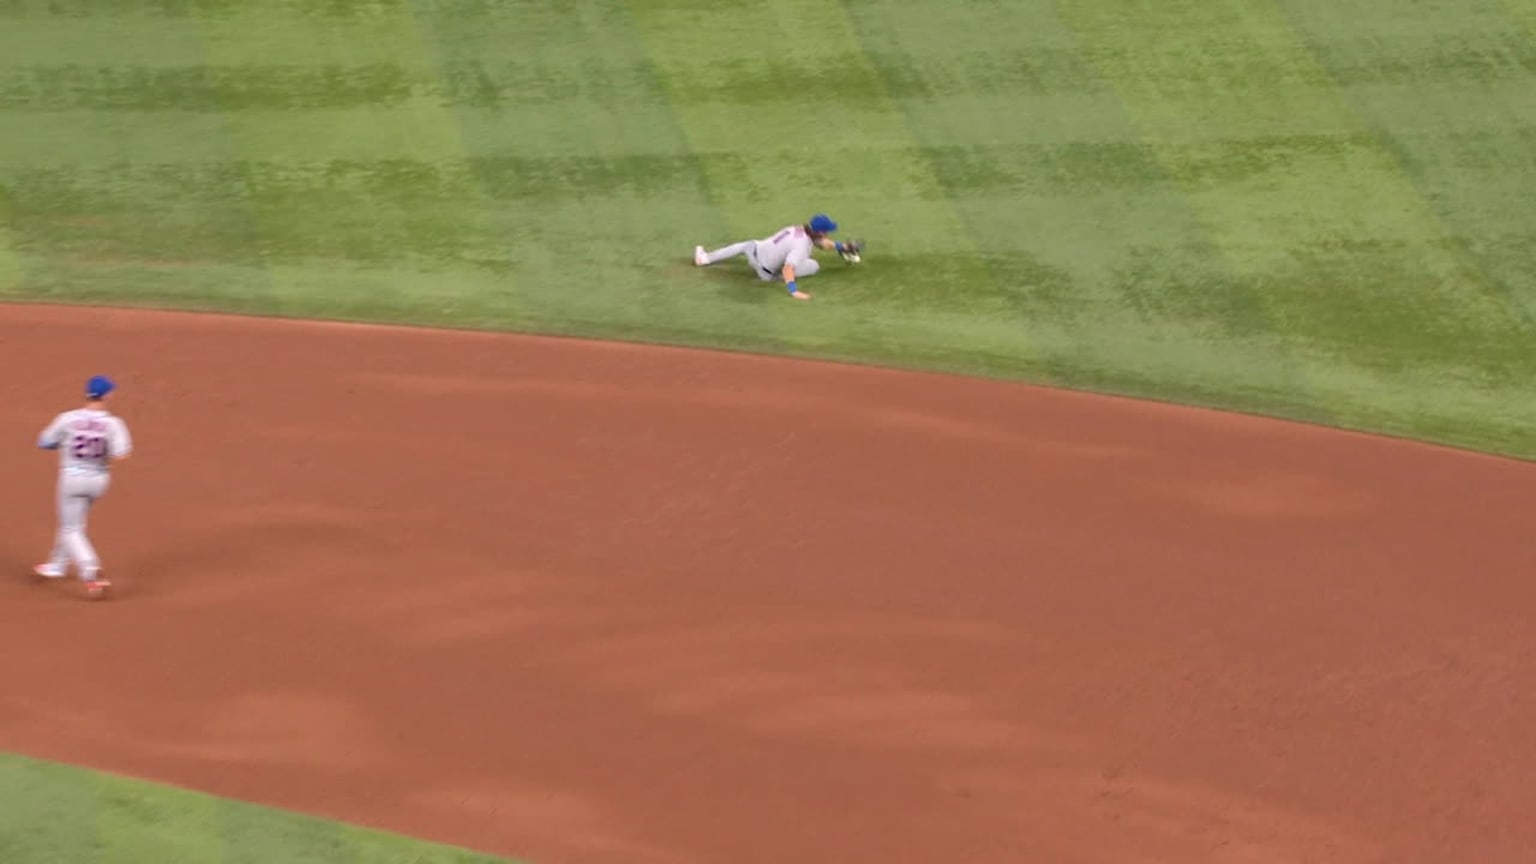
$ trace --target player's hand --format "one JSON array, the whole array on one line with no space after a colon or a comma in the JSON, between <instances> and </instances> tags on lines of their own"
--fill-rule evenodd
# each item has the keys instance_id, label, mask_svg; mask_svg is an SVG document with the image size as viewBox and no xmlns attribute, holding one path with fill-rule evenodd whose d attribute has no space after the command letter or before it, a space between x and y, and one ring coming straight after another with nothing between
<instances>
[{"instance_id":1,"label":"player's hand","mask_svg":"<svg viewBox=\"0 0 1536 864\"><path fill-rule=\"evenodd\" d=\"M811 295L801 291L797 290L792 292L790 296L795 299L800 300L811 300Z\"/></svg>"}]
</instances>

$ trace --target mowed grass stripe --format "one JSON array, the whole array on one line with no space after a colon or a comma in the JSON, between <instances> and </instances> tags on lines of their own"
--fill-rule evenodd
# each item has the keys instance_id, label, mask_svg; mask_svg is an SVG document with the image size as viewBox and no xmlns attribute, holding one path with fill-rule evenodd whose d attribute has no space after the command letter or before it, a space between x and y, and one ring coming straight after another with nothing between
<instances>
[{"instance_id":1,"label":"mowed grass stripe","mask_svg":"<svg viewBox=\"0 0 1536 864\"><path fill-rule=\"evenodd\" d=\"M226 35L244 33L247 38L231 41L218 63L222 65L301 66L344 49L360 63L392 63L398 55L389 20L365 16L320 20L284 16L274 11L271 4L251 2L240 15L202 18L192 15L176 17L125 12L97 2L89 12L73 16L52 15L42 11L24 15L0 13L0 71L13 72L31 67L73 64L89 67L159 69L195 66L204 62L200 41L211 27Z\"/></svg>"},{"instance_id":2,"label":"mowed grass stripe","mask_svg":"<svg viewBox=\"0 0 1536 864\"><path fill-rule=\"evenodd\" d=\"M1528 280L1536 262L1536 201L1529 193L1536 176L1536 36L1505 16L1498 0L1472 0L1454 7L1368 7L1343 13L1333 4L1304 0L1284 0L1280 5L1313 52L1341 85L1341 92L1391 153L1465 256L1480 269L1487 292L1507 303L1509 321L1489 321L1489 337L1469 346L1493 373L1517 374L1527 380L1536 369L1536 355L1525 348L1536 319L1536 299ZM1383 84L1358 70L1376 68L1433 72L1420 84ZM1436 32L1436 37L1379 38L1371 34L1405 19L1421 19L1424 31Z\"/></svg>"},{"instance_id":3,"label":"mowed grass stripe","mask_svg":"<svg viewBox=\"0 0 1536 864\"><path fill-rule=\"evenodd\" d=\"M965 220L995 283L1011 290L1044 363L1061 381L1155 395L1204 396L1242 382L1248 387L1286 394L1295 388L1282 348L1269 343L1261 309L1213 259L1205 230L1150 144L1142 141L1115 93L1078 49L1074 35L1056 16L1051 2L994 3L977 0L947 4L942 15L906 0L845 0L848 10L886 78L918 82L911 89L922 94L899 102L932 167ZM1002 69L1017 75L1017 93L1007 110L968 97L974 84L988 88ZM1028 59L1008 60L1010 51L1025 59L1040 52L1055 58L1045 68L1061 76L1061 89ZM961 133L972 139L967 146L945 144ZM987 57L985 64L960 58Z\"/></svg>"},{"instance_id":4,"label":"mowed grass stripe","mask_svg":"<svg viewBox=\"0 0 1536 864\"><path fill-rule=\"evenodd\" d=\"M566 5L519 0L490 6L428 7L435 52L446 75L480 83L480 100L458 111L466 120L467 166L496 205L495 226L522 269L538 307L553 316L608 322L629 334L730 333L739 309L689 289L692 268L689 239L702 233L716 220L700 168L653 74L646 51L621 5L611 1ZM562 115L543 115L564 147L549 153L506 140L509 133L540 121L538 111L556 99Z\"/></svg>"},{"instance_id":5,"label":"mowed grass stripe","mask_svg":"<svg viewBox=\"0 0 1536 864\"><path fill-rule=\"evenodd\" d=\"M243 230L236 218L199 219L175 232L150 233L141 220L118 219L111 225L69 226L72 211L160 204L195 217L196 203L229 201L231 191L288 215L265 224L261 262L312 285L343 271L341 284L366 286L366 267L388 264L377 295L362 287L337 311L423 319L415 293L400 295L396 286L433 286L428 296L452 291L457 305L442 317L511 326L519 320L482 293L502 268L534 274L519 283L527 314L568 326L571 320L622 323L677 311L683 301L652 270L657 237L709 209L698 184L669 162L688 152L645 68L645 56L625 26L611 26L611 10L530 4L491 7L456 4L432 19L430 62L393 65L411 74L389 74L430 98L454 97L438 106L465 122L464 157L394 134L404 119L391 109L272 109L277 104L313 104L313 98L286 98L281 87L291 83L317 95L327 75L366 68L331 56L274 76L272 68L219 63L224 55L240 56L239 44L222 46L208 65L216 101L195 90L198 69L175 71L170 94L200 111L119 112L111 122L147 131L143 140L121 133L109 144L68 135L68 123L39 130L41 114L27 113L33 148L18 174L34 216L45 214L52 224L31 226L68 245L90 234L110 247L160 250L158 256L214 257ZM244 121L242 153L202 146L222 127L221 111L237 112ZM297 261L315 255L347 255L355 264L327 263L312 280L294 268ZM486 212L462 206L476 190L493 205ZM68 262L55 261L49 276L63 282ZM431 270L456 264L470 266L434 278ZM81 192L59 207L59 187ZM314 18L315 28L334 27L341 18ZM81 161L109 164L98 172L77 167ZM134 76L152 90L164 77ZM227 250L234 261L249 259L239 246ZM532 294L548 288L540 311ZM166 286L191 282L179 272ZM291 296L315 309L324 303ZM153 91L137 104L156 104ZM365 96L368 87L341 88ZM675 256L675 235L664 245ZM651 103L639 114L628 107Z\"/></svg>"},{"instance_id":6,"label":"mowed grass stripe","mask_svg":"<svg viewBox=\"0 0 1536 864\"><path fill-rule=\"evenodd\" d=\"M279 110L389 106L408 103L413 97L428 96L448 103L474 97L453 87L433 88L435 82L413 77L411 68L395 62L348 65L318 63L308 66L247 65L121 66L94 66L79 64L41 64L19 69L0 69L0 109L47 105L52 110L158 110L219 112L227 108Z\"/></svg>"},{"instance_id":7,"label":"mowed grass stripe","mask_svg":"<svg viewBox=\"0 0 1536 864\"><path fill-rule=\"evenodd\" d=\"M1058 28L1047 27L1031 4L952 3L938 16L929 7L900 0L843 0L841 4L877 75L919 147L917 151L952 205L970 242L966 253L981 264L992 293L1002 298L1030 354L1051 379L1074 384L1104 384L1100 377L1130 345L1146 348L1139 329L1109 284L1118 261L1105 237L1131 213L1131 220L1164 227L1177 221L1160 214L1163 193L1149 185L1144 167L1149 161L1117 118L1117 105Z\"/></svg>"},{"instance_id":8,"label":"mowed grass stripe","mask_svg":"<svg viewBox=\"0 0 1536 864\"><path fill-rule=\"evenodd\" d=\"M311 258L337 258L392 266L414 261L442 265L470 263L504 244L461 200L473 201L480 188L469 166L408 162L298 164L231 160L194 165L137 165L91 169L41 168L18 173L11 186L29 247L40 253L92 252L99 258L142 256L146 261L213 262L297 264ZM271 213L257 243L250 224L255 203ZM507 171L512 188L527 182L531 172ZM556 176L569 166L550 166L541 176Z\"/></svg>"},{"instance_id":9,"label":"mowed grass stripe","mask_svg":"<svg viewBox=\"0 0 1536 864\"><path fill-rule=\"evenodd\" d=\"M614 107L579 100L533 107L509 106L508 111L459 111L460 132L424 134L422 120L449 114L449 109L430 99L413 99L407 104L388 107L320 109L304 111L240 109L234 118L243 142L244 158L304 162L339 160L411 160L435 162L462 157L463 148L454 154L452 142L458 136L477 142L481 152L509 152L527 156L598 155L621 147L636 154L665 154L672 148L658 144L671 121L664 109L649 105ZM27 135L0 136L0 168L74 164L102 165L122 161L202 163L208 161L207 136L224 134L235 106L219 111L41 111L4 109L9 122L26 125Z\"/></svg>"},{"instance_id":10,"label":"mowed grass stripe","mask_svg":"<svg viewBox=\"0 0 1536 864\"><path fill-rule=\"evenodd\" d=\"M496 264L496 258L482 259L489 251L469 243L459 226L466 222L475 227L468 234L481 237L490 233L486 203L477 186L460 186L448 208L457 218L444 223L431 217L445 207L417 208L388 196L371 196L366 204L378 232L385 237L397 233L433 250L433 256ZM432 162L462 162L467 156L459 121L451 109L432 97L413 94L397 102L398 88L388 86L369 90L394 109L395 120L386 131L368 125L336 127L328 138L344 148L375 134L410 143L410 149ZM391 46L401 70L396 80L435 80L436 72L431 51L410 6L377 8L373 18L376 39ZM269 148L270 136L262 121L271 114L251 112L240 100L225 100L230 157L241 162L282 162L291 159L295 148L312 147L319 139L298 140ZM253 221L262 249L270 249L279 238L289 235L294 217L303 212L288 205L291 199L280 191L269 196L247 186ZM201 17L206 56L216 64L227 53L244 55L240 47L251 41L268 41L261 23L251 23L248 29L231 29L228 19L205 13ZM303 279L291 279L285 271L273 270L270 302L280 312L308 303L304 295L314 290ZM362 285L350 292L339 286L330 294L338 314L390 301L388 286ZM354 68L359 65L349 45L316 39L312 63ZM409 298L413 303L431 305L442 314L450 314L465 298L445 282L442 287ZM499 287L503 309L516 308L516 284L508 268ZM361 216L365 211L353 208L352 213Z\"/></svg>"},{"instance_id":11,"label":"mowed grass stripe","mask_svg":"<svg viewBox=\"0 0 1536 864\"><path fill-rule=\"evenodd\" d=\"M1377 143L1285 20L1263 1L1233 0L1217 4L1189 0L1127 7L1063 0L1059 6L1099 68L1113 81L1142 131L1201 216L1229 267L1261 293L1273 329L1297 352L1316 400L1336 420L1354 424L1373 399L1361 390L1358 372L1391 378L1407 367L1460 364L1458 342L1481 334L1506 313L1501 303L1489 297L1413 184L1402 175L1392 155ZM1307 128L1325 128L1348 144L1316 150L1310 138L1275 133L1296 126L1298 117ZM1244 150L1210 146L1208 131L1221 128L1252 143Z\"/></svg>"},{"instance_id":12,"label":"mowed grass stripe","mask_svg":"<svg viewBox=\"0 0 1536 864\"><path fill-rule=\"evenodd\" d=\"M727 4L716 7L664 0L630 0L628 5L676 113L702 163L714 201L725 217L715 234L696 239L706 246L765 236L779 226L825 209L841 222L843 237L861 236L871 243L866 262L852 269L823 252L823 272L805 285L830 303L879 305L892 312L943 305L1002 323L1014 316L1007 299L994 289L961 218L927 163L846 16L815 0L785 0L759 5ZM883 344L898 351L896 324L888 314L847 315L831 339ZM1017 327L1012 351L1022 359L1028 355L1025 331ZM839 93L841 103L815 97L816 91Z\"/></svg>"},{"instance_id":13,"label":"mowed grass stripe","mask_svg":"<svg viewBox=\"0 0 1536 864\"><path fill-rule=\"evenodd\" d=\"M68 165L74 145L83 144L92 152L89 158L73 160L76 165L120 166L134 157L123 148L125 125L132 125L132 116L93 111L74 112L62 123L38 122L29 104L18 105L14 99L0 105L0 121L10 134L0 135L0 185L8 188L11 216L10 232L24 278L19 290L46 296L53 293L68 294L68 284L42 289L39 275L48 271L54 255L96 259L113 254L102 241L97 231L107 220L86 208L70 216L66 225L56 232L33 221L36 202L28 198L22 186L29 177L30 155L52 151L52 158ZM186 28L172 28L161 32L148 31L138 34L141 47L148 51L188 54L201 50L196 33ZM243 240L249 236L248 213L239 201L220 201L216 215L204 212L186 224L197 224L211 216L223 224L235 226L234 234ZM155 212L139 209L129 217L141 229L153 225L161 236L173 236L182 225ZM201 154L218 153L223 140L222 128L210 128L178 145ZM107 45L121 37L106 29L94 31L94 45ZM91 45L81 44L72 48L88 54ZM0 18L0 30L8 30L9 19ZM260 290L259 284L243 283L248 290ZM140 253L132 250L124 258L141 258ZM56 233L68 238L61 249Z\"/></svg>"},{"instance_id":14,"label":"mowed grass stripe","mask_svg":"<svg viewBox=\"0 0 1536 864\"><path fill-rule=\"evenodd\" d=\"M1173 245L1186 234L1174 207L1162 206L1174 197L1159 181L1155 158L1141 142L1069 38L1037 4L953 3L938 17L922 5L898 0L845 0L843 4L883 81L903 83L891 91L912 94L896 100L927 164L958 212L994 282L1010 291L1032 322L1044 317L1070 323L1106 300L1111 304L1121 299L1111 274L1118 264L1114 239L1125 213L1146 232L1172 226L1164 241ZM1039 142L1037 130L1059 123L1083 136L1049 144ZM971 97L1000 87L1011 88L1014 102L1005 109ZM1095 118L1093 130L1084 129L1076 118L1086 113ZM1088 104L1064 98L1082 92L1096 100ZM963 134L969 144L946 143Z\"/></svg>"},{"instance_id":15,"label":"mowed grass stripe","mask_svg":"<svg viewBox=\"0 0 1536 864\"><path fill-rule=\"evenodd\" d=\"M609 101L579 94L560 100L542 97L514 99L517 87L493 77L485 87L507 94L494 106L440 101L433 93L388 96L389 104L364 104L367 95L356 89L350 106L270 108L253 105L242 106L243 133L254 149L284 161L397 160L439 161L438 141L392 134L397 128L417 121L423 108L458 116L464 141L475 143L475 152L547 157L614 154L663 155L677 152L666 136L677 121L665 104ZM15 101L0 108L25 134L0 136L0 168L84 163L208 161L200 142L224 128L224 113L241 105L238 89L221 89L212 76L202 90L183 90L183 108L143 108L164 96L136 95L137 106L60 109L43 100ZM1017 97L957 95L909 100L908 115L924 129L921 147L970 149L1007 141L1038 151L1088 150L1119 138L1121 106L1113 93L1069 97L1045 96L1022 107ZM768 129L805 125L834 130L810 142L817 149L847 154L850 161L886 151L880 161L902 166L917 143L905 125L890 126L889 106L854 105L817 112L815 117L791 103L758 106L751 113ZM724 159L766 154L792 165L807 142L761 133L735 148L714 151ZM1324 142L1337 134L1295 122L1293 131L1246 135L1257 139L1306 138ZM1190 131L1191 140L1207 140L1215 149L1240 146L1245 137L1211 129ZM920 184L899 183L883 192L911 199L932 193ZM315 97L340 102L346 85L323 97L323 83L314 84ZM882 170L882 164L865 161L844 174ZM108 101L110 95L73 95L64 101ZM869 127L869 135L846 134L848 125ZM830 171L823 167L815 174L824 184ZM1120 142L1133 158L1138 147ZM710 112L710 106L692 106L700 115ZM273 95L272 101L309 99ZM807 165L796 178L811 176ZM309 77L323 82L323 70ZM973 123L986 117L981 132ZM1519 98L1512 86L1505 96Z\"/></svg>"}]
</instances>

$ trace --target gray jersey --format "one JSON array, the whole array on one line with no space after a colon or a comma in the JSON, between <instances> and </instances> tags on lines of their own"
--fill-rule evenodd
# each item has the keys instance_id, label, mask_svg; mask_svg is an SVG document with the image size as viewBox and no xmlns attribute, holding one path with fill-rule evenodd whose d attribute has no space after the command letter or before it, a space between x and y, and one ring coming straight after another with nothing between
<instances>
[{"instance_id":1,"label":"gray jersey","mask_svg":"<svg viewBox=\"0 0 1536 864\"><path fill-rule=\"evenodd\" d=\"M73 476L99 476L108 474L112 460L128 455L132 449L131 439L126 425L121 419L102 409L81 408L60 413L42 433L39 439L39 446L58 449L60 453L60 469L63 474Z\"/></svg>"},{"instance_id":2,"label":"gray jersey","mask_svg":"<svg viewBox=\"0 0 1536 864\"><path fill-rule=\"evenodd\" d=\"M811 258L813 244L803 225L792 225L784 228L772 236L757 242L756 253L757 261L771 272L778 273L788 264L794 266L798 274Z\"/></svg>"}]
</instances>

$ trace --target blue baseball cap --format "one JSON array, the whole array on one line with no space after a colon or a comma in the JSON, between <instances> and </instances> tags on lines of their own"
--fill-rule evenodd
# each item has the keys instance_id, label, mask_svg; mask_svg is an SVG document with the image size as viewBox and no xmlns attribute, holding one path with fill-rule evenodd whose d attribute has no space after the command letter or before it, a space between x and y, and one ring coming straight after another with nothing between
<instances>
[{"instance_id":1,"label":"blue baseball cap","mask_svg":"<svg viewBox=\"0 0 1536 864\"><path fill-rule=\"evenodd\" d=\"M817 214L809 221L809 228L813 231L819 233L831 233L836 231L838 226L827 214Z\"/></svg>"},{"instance_id":2,"label":"blue baseball cap","mask_svg":"<svg viewBox=\"0 0 1536 864\"><path fill-rule=\"evenodd\" d=\"M111 379L103 375L98 375L93 377L87 382L86 389L87 396L91 398L100 398L107 395L115 389L115 384Z\"/></svg>"}]
</instances>

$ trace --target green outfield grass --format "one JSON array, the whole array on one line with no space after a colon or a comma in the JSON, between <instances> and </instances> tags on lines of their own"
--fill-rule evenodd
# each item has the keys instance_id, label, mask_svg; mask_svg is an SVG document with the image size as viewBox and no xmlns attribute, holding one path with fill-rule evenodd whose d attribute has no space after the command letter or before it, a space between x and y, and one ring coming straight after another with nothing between
<instances>
[{"instance_id":1,"label":"green outfield grass","mask_svg":"<svg viewBox=\"0 0 1536 864\"><path fill-rule=\"evenodd\" d=\"M1385 0L1174 0L1137 4L1076 0L765 0L582 0L0 0L0 225L0 296L532 330L796 353L1003 376L1235 408L1536 456L1535 245L1536 227L1536 2L1511 0L1406 5ZM821 302L795 305L735 267L700 273L689 262L691 247L762 235L823 208L871 244L864 266L831 265L807 284Z\"/></svg>"},{"instance_id":2,"label":"green outfield grass","mask_svg":"<svg viewBox=\"0 0 1536 864\"><path fill-rule=\"evenodd\" d=\"M174 788L0 754L0 860L10 864L223 864L512 864L502 859L267 808L207 796Z\"/></svg>"},{"instance_id":3,"label":"green outfield grass","mask_svg":"<svg viewBox=\"0 0 1536 864\"><path fill-rule=\"evenodd\" d=\"M158 306L510 329L730 347L996 375L1259 412L1536 457L1536 3L1532 0L0 0L0 299ZM65 810L76 800L97 813L94 834L51 833L59 812L6 808L7 864L62 861L50 843L97 843L107 861L171 861L156 850L223 840L225 827L254 844L364 836L20 762L0 762L0 802L28 801L16 783L49 783ZM694 244L727 243L827 210L870 244L865 264L850 269L834 259L804 286L818 296L810 305L789 301L735 265L701 272L690 264ZM305 861L307 841L251 860Z\"/></svg>"}]
</instances>

